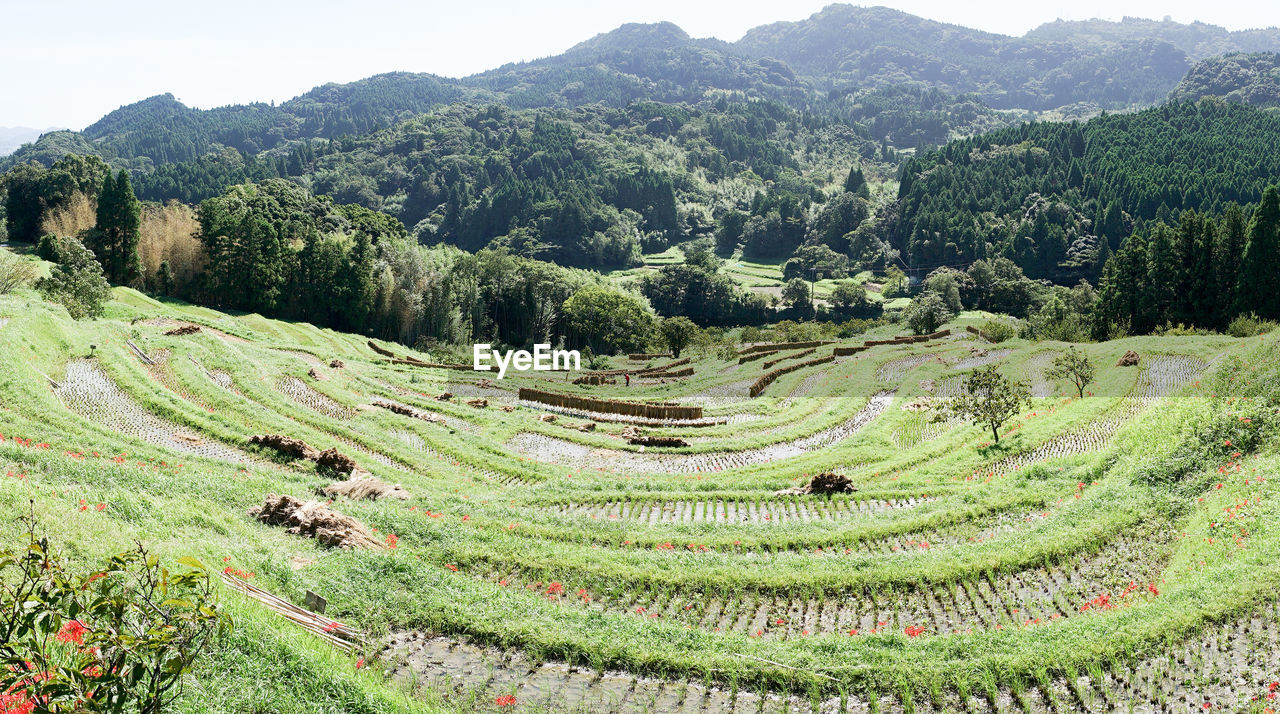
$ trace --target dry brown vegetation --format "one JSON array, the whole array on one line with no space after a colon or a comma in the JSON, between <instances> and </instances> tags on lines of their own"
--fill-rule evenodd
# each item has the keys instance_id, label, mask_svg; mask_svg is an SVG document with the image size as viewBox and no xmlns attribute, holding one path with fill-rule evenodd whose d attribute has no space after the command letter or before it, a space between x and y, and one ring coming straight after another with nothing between
<instances>
[{"instance_id":1,"label":"dry brown vegetation","mask_svg":"<svg viewBox=\"0 0 1280 714\"><path fill-rule=\"evenodd\" d=\"M154 279L162 262L168 262L175 287L181 290L182 286L188 285L204 267L206 258L203 246L198 237L199 224L194 211L191 207L175 202L171 202L163 207L146 206L143 210L140 227L138 251L149 279Z\"/></svg>"},{"instance_id":2,"label":"dry brown vegetation","mask_svg":"<svg viewBox=\"0 0 1280 714\"><path fill-rule=\"evenodd\" d=\"M77 191L62 205L46 213L41 223L42 234L50 234L60 237L78 237L81 232L95 227L97 206L95 199L81 192Z\"/></svg>"}]
</instances>

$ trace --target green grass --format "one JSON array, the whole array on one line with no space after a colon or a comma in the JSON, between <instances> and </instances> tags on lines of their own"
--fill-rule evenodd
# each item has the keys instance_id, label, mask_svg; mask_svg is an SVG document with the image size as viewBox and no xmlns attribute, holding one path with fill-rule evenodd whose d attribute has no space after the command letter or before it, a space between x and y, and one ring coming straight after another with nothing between
<instances>
[{"instance_id":1,"label":"green grass","mask_svg":"<svg viewBox=\"0 0 1280 714\"><path fill-rule=\"evenodd\" d=\"M1018 688L1106 663L1108 672L1273 601L1280 578L1280 534L1272 475L1280 459L1269 439L1237 459L1223 441L1271 428L1261 404L1277 383L1274 338L1148 337L1079 346L1100 366L1092 397L1077 399L1055 384L1003 430L999 445L979 426L955 423L927 428L922 414L901 408L965 373L983 349L1000 354L1001 371L1042 382L1046 357L1067 346L1014 339L995 347L967 339L880 348L780 377L757 399L746 399L744 386L766 371L759 364L694 354L694 376L661 384L573 386L560 374L515 375L486 390L469 374L388 365L355 336L249 315L228 315L120 289L104 320L76 322L30 293L0 297L0 467L4 542L17 540L13 518L33 504L39 521L80 565L142 540L166 560L186 555L256 573L254 583L298 604L309 589L329 598L329 614L380 639L391 632L419 631L520 650L535 660L569 661L676 680L733 682L746 689L863 697L870 691L949 701L963 691ZM426 711L492 708L492 693L461 697L381 673L396 664L369 648L366 669L224 587L221 595L238 623L233 635L216 643L188 679L178 711ZM333 551L252 520L246 512L272 491L309 499L328 480L305 464L285 464L246 445L257 433L283 433L349 454L372 473L413 493L410 501L338 502L333 506L401 539L395 551ZM567 429L585 418L560 414L551 424L510 397L519 385L612 398L690 401L731 422L720 426L644 428L690 440L687 448L639 450L620 438L627 424L600 421L594 433ZM70 411L45 379L61 380L97 344L95 362L135 405L169 426L248 453L247 464L210 460L112 429L101 414ZM1152 401L1140 401L1146 370L1112 366L1130 348L1158 367L1160 354L1195 358L1207 365ZM829 469L849 475L859 491L830 498L774 494ZM1159 588L1110 611L1079 612L1104 590L1118 596L1123 574ZM352 411L338 418L299 403L278 388L283 377L297 377L323 398ZM896 392L888 408L846 435L807 448L804 441L850 425L881 389ZM584 458L515 451L513 438L538 434ZM414 420L368 405L379 397L444 416L446 425ZM1254 503L1230 524L1249 533L1213 538L1225 509L1247 498ZM217 330L169 338L155 318L193 322ZM870 628L827 624L874 606ZM149 369L124 342L169 359ZM658 466L676 457L707 468L672 472ZM770 266L742 263L742 275L767 281ZM921 502L852 513L863 502ZM989 315L964 312L951 327L982 323ZM234 392L215 384L205 371L228 373ZM912 364L885 381L885 364ZM472 395L488 395L488 408L467 406ZM566 597L547 597L551 582L562 584ZM893 325L875 330L873 338L899 334ZM727 522L729 511L763 515ZM918 638L903 633L916 623L927 628ZM107 508L81 512L80 498ZM306 377L313 362L324 379ZM671 250L651 262L681 258Z\"/></svg>"}]
</instances>

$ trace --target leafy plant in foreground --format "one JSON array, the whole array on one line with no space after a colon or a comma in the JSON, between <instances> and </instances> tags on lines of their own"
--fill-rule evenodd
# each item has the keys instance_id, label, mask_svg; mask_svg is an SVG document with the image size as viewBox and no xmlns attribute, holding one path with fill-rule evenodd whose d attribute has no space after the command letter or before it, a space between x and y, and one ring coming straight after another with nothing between
<instances>
[{"instance_id":1,"label":"leafy plant in foreground","mask_svg":"<svg viewBox=\"0 0 1280 714\"><path fill-rule=\"evenodd\" d=\"M25 548L0 551L0 700L5 712L57 711L157 713L178 696L182 678L214 633L221 633L232 623L219 607L207 571L195 558L182 558L183 571L171 572L141 545L112 557L101 570L86 575L69 573L46 537L37 536L34 518L29 516Z\"/></svg>"}]
</instances>

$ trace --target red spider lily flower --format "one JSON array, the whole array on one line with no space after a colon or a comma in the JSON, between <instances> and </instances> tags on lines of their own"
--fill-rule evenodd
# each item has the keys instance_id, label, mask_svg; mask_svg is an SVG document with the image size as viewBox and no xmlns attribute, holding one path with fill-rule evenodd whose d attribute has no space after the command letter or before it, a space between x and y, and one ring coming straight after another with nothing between
<instances>
[{"instance_id":1,"label":"red spider lily flower","mask_svg":"<svg viewBox=\"0 0 1280 714\"><path fill-rule=\"evenodd\" d=\"M339 628L339 623L335 621L328 623L324 628L325 633L331 633L335 631Z\"/></svg>"},{"instance_id":2,"label":"red spider lily flower","mask_svg":"<svg viewBox=\"0 0 1280 714\"><path fill-rule=\"evenodd\" d=\"M1152 595L1159 596L1159 591L1154 583L1148 585L1148 590Z\"/></svg>"},{"instance_id":3,"label":"red spider lily flower","mask_svg":"<svg viewBox=\"0 0 1280 714\"><path fill-rule=\"evenodd\" d=\"M638 614L643 614L646 612L646 608L642 606L640 606L636 608L635 612Z\"/></svg>"},{"instance_id":4,"label":"red spider lily flower","mask_svg":"<svg viewBox=\"0 0 1280 714\"><path fill-rule=\"evenodd\" d=\"M98 503L95 507L97 511L101 512L101 511L105 510L106 506L106 504L102 503Z\"/></svg>"},{"instance_id":5,"label":"red spider lily flower","mask_svg":"<svg viewBox=\"0 0 1280 714\"><path fill-rule=\"evenodd\" d=\"M495 698L495 705L499 707L509 707L514 706L517 702L515 695L502 695Z\"/></svg>"},{"instance_id":6,"label":"red spider lily flower","mask_svg":"<svg viewBox=\"0 0 1280 714\"><path fill-rule=\"evenodd\" d=\"M24 691L20 690L14 693L0 693L0 711L4 714L32 714L35 708L36 702Z\"/></svg>"},{"instance_id":7,"label":"red spider lily flower","mask_svg":"<svg viewBox=\"0 0 1280 714\"><path fill-rule=\"evenodd\" d=\"M445 567L449 569L454 572L458 572L458 566L454 564L445 564Z\"/></svg>"},{"instance_id":8,"label":"red spider lily flower","mask_svg":"<svg viewBox=\"0 0 1280 714\"><path fill-rule=\"evenodd\" d=\"M508 584L508 580L504 578L500 580L498 584L503 587L506 587Z\"/></svg>"},{"instance_id":9,"label":"red spider lily flower","mask_svg":"<svg viewBox=\"0 0 1280 714\"><path fill-rule=\"evenodd\" d=\"M356 669L362 669L365 665L365 659L362 655L357 661L355 665Z\"/></svg>"},{"instance_id":10,"label":"red spider lily flower","mask_svg":"<svg viewBox=\"0 0 1280 714\"><path fill-rule=\"evenodd\" d=\"M84 624L78 620L72 620L65 623L56 635L56 639L62 642L82 645L84 636L89 630Z\"/></svg>"},{"instance_id":11,"label":"red spider lily flower","mask_svg":"<svg viewBox=\"0 0 1280 714\"><path fill-rule=\"evenodd\" d=\"M394 534L387 534L385 541L387 546L391 549L396 549L398 545L398 537Z\"/></svg>"},{"instance_id":12,"label":"red spider lily flower","mask_svg":"<svg viewBox=\"0 0 1280 714\"><path fill-rule=\"evenodd\" d=\"M907 626L904 631L907 636L914 638L925 632L926 628L921 625L916 625L912 626Z\"/></svg>"},{"instance_id":13,"label":"red spider lily flower","mask_svg":"<svg viewBox=\"0 0 1280 714\"><path fill-rule=\"evenodd\" d=\"M563 586L558 580L550 583L545 593L550 596L558 596L563 594L564 590Z\"/></svg>"}]
</instances>

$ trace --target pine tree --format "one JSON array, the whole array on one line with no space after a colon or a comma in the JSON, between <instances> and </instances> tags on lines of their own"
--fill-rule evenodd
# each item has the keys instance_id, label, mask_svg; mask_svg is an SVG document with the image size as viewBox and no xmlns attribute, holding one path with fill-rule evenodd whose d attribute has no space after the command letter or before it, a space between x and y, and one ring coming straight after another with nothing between
<instances>
[{"instance_id":1,"label":"pine tree","mask_svg":"<svg viewBox=\"0 0 1280 714\"><path fill-rule=\"evenodd\" d=\"M844 187L845 191L865 198L869 198L869 190L862 169L854 166L850 171L846 179Z\"/></svg>"},{"instance_id":2,"label":"pine tree","mask_svg":"<svg viewBox=\"0 0 1280 714\"><path fill-rule=\"evenodd\" d=\"M1214 251L1214 285L1215 305L1213 323L1217 328L1224 328L1235 315L1235 308L1239 295L1240 274L1239 269L1246 241L1246 222L1243 210L1238 203L1230 203L1219 223L1216 239L1217 244Z\"/></svg>"},{"instance_id":3,"label":"pine tree","mask_svg":"<svg viewBox=\"0 0 1280 714\"><path fill-rule=\"evenodd\" d=\"M1143 319L1139 322L1150 327L1163 325L1174 317L1174 309L1177 303L1180 267L1175 239L1174 231L1162 222L1154 227L1150 238L1147 259L1147 283L1142 306Z\"/></svg>"},{"instance_id":4,"label":"pine tree","mask_svg":"<svg viewBox=\"0 0 1280 714\"><path fill-rule=\"evenodd\" d=\"M1249 225L1248 237L1241 262L1239 290L1237 296L1237 311L1241 313L1256 312L1259 316L1270 319L1280 319L1280 292L1275 288L1277 276L1280 272L1280 191L1274 185L1266 189Z\"/></svg>"},{"instance_id":5,"label":"pine tree","mask_svg":"<svg viewBox=\"0 0 1280 714\"><path fill-rule=\"evenodd\" d=\"M109 172L104 179L97 207L97 223L91 242L96 256L102 264L108 280L116 284L139 286L142 276L142 265L137 252L141 217L141 206L134 193L127 172L122 170L114 179Z\"/></svg>"}]
</instances>

